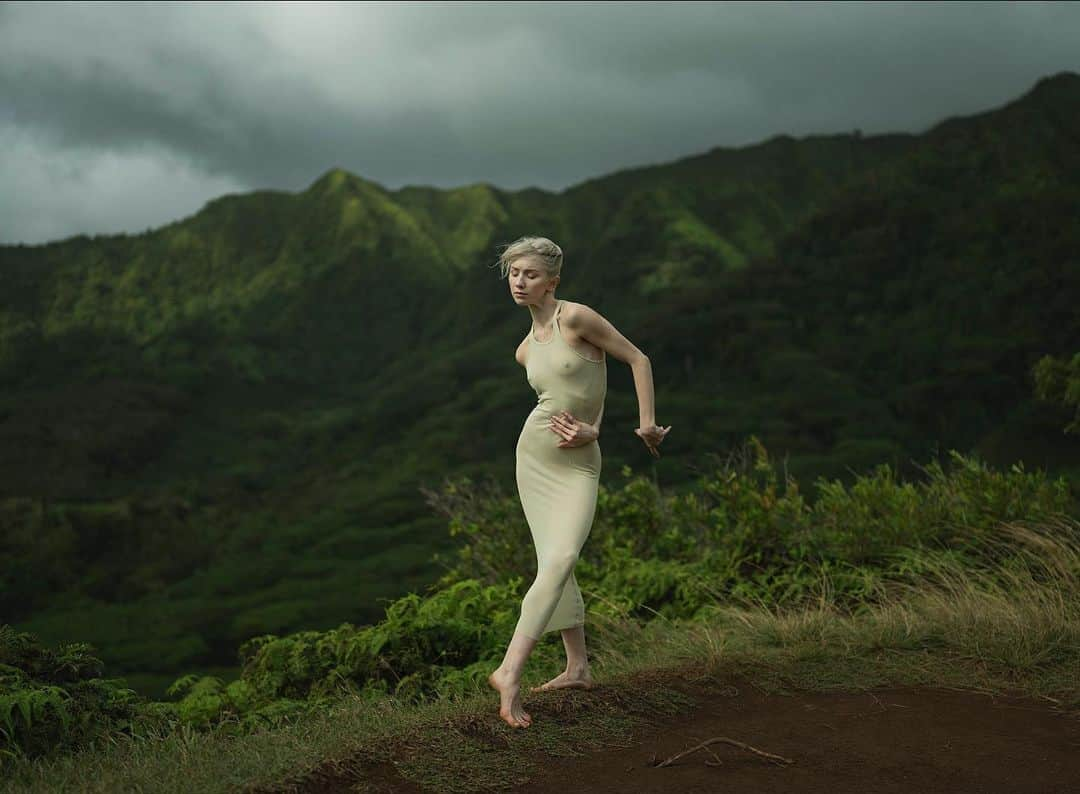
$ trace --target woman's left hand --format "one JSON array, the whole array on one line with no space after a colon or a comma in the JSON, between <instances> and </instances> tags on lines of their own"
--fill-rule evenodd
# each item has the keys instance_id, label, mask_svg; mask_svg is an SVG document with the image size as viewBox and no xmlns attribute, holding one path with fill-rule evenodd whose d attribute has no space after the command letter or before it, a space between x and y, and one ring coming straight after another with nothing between
<instances>
[{"instance_id":1,"label":"woman's left hand","mask_svg":"<svg viewBox=\"0 0 1080 794\"><path fill-rule=\"evenodd\" d=\"M597 429L593 425L577 420L569 411L561 411L552 415L549 427L554 432L562 437L557 446L564 448L582 446L597 439L599 434Z\"/></svg>"}]
</instances>

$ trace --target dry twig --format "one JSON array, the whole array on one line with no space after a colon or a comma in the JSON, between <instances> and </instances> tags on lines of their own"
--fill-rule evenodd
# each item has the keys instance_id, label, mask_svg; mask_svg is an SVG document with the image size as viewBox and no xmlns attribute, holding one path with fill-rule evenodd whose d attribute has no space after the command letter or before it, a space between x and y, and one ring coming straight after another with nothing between
<instances>
[{"instance_id":1,"label":"dry twig","mask_svg":"<svg viewBox=\"0 0 1080 794\"><path fill-rule=\"evenodd\" d=\"M778 764L792 764L795 760L760 750L740 741L721 736L709 739L687 750L681 752L656 765L657 768L667 766L682 757L719 742L727 743L754 753Z\"/></svg>"}]
</instances>

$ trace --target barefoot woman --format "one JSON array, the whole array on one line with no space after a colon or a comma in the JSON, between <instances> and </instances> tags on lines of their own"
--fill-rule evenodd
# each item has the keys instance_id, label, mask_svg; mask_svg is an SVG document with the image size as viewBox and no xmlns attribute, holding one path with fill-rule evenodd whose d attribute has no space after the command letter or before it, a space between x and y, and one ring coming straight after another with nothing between
<instances>
[{"instance_id":1,"label":"barefoot woman","mask_svg":"<svg viewBox=\"0 0 1080 794\"><path fill-rule=\"evenodd\" d=\"M523 665L543 633L560 629L567 656L567 670L538 689L591 687L584 635L584 603L572 571L593 524L602 458L597 440L606 392L606 357L608 353L631 366L639 402L640 426L635 431L655 457L659 457L658 447L670 429L655 426L653 384L649 359L598 313L586 305L556 299L554 293L559 281L563 257L560 247L545 237L524 237L506 247L499 260L516 304L529 307L533 325L515 354L539 400L526 419L516 447L516 475L518 491L537 553L537 576L522 602L520 617L502 664L489 677L489 684L500 692L500 716L513 727L529 727L531 718L521 705L519 690Z\"/></svg>"}]
</instances>

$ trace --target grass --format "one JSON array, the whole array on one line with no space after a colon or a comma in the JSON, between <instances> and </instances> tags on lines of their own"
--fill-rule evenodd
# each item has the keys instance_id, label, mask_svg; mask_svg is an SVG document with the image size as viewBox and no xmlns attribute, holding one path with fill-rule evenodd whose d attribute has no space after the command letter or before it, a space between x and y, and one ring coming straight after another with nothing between
<instances>
[{"instance_id":1,"label":"grass","mask_svg":"<svg viewBox=\"0 0 1080 794\"><path fill-rule=\"evenodd\" d=\"M498 695L489 689L410 706L389 697L373 700L346 698L328 711L281 728L238 737L186 729L163 737L117 738L104 747L54 759L17 762L0 791L54 792L177 791L292 791L344 772L368 781L389 775L446 793L504 789L527 781L543 762L622 743L633 726L684 710L692 700L675 686L688 678L705 687L736 674L766 691L851 691L886 685L937 686L994 693L1025 694L1046 702L1047 708L1080 715L1080 539L1070 529L1009 522L980 543L1003 552L1000 563L961 566L955 556L920 555L919 574L904 581L883 582L877 595L853 611L837 608L827 580L800 608L781 610L759 603L718 603L694 621L593 619L588 628L593 678L599 687L586 691L526 694L526 706L535 719L532 728L515 731L497 718ZM558 673L558 669L527 669L522 692Z\"/></svg>"}]
</instances>

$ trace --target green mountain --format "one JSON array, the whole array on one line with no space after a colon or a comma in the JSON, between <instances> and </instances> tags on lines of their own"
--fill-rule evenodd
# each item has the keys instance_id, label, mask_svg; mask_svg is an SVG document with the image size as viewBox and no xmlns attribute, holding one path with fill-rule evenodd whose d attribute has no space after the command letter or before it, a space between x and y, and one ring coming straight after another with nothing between
<instances>
[{"instance_id":1,"label":"green mountain","mask_svg":"<svg viewBox=\"0 0 1080 794\"><path fill-rule=\"evenodd\" d=\"M665 486L678 489L743 436L754 432L801 480L840 478L887 461L906 471L947 448L978 452L999 466L1020 460L1067 473L1079 470L1075 440L1064 436L1065 408L1034 399L1030 370L1041 357L1071 355L1079 349L1080 74L1045 77L1017 100L982 114L947 119L921 134L786 136L593 179L557 193L533 189L511 192L480 183L451 191L409 186L394 192L335 167L302 192L261 191L218 198L190 217L140 235L78 236L40 246L0 246L0 619L51 641L92 642L119 674L156 697L181 671L234 668L239 644L255 635L375 621L390 598L422 588L441 572L435 559L454 542L422 494L452 477L488 478L512 492L514 441L535 397L512 355L531 318L514 305L495 265L499 246L524 234L548 235L567 252L559 296L593 305L652 358L659 422L674 427L656 464L635 435L637 401L629 369L612 358L603 430L604 480L648 463Z\"/></svg>"}]
</instances>

